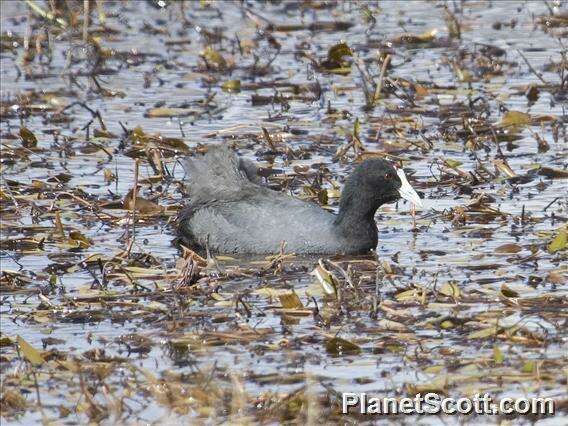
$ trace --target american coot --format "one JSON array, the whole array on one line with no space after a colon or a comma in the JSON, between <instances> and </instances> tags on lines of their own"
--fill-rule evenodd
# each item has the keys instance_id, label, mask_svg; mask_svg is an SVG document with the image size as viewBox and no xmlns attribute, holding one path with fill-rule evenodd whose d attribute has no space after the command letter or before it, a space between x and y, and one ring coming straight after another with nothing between
<instances>
[{"instance_id":1,"label":"american coot","mask_svg":"<svg viewBox=\"0 0 568 426\"><path fill-rule=\"evenodd\" d=\"M408 182L402 169L397 169L383 159L368 159L357 166L347 180L340 199L339 214L334 214L313 203L298 199L255 183L255 164L239 157L226 147L210 147L207 153L201 156L183 159L182 163L187 174L191 201L180 213L178 220L181 241L188 246L201 250L207 246L214 253L252 253L260 254L277 252L282 241L286 241L286 251L302 254L363 253L375 248L378 240L374 214L381 205L394 202L401 197L421 207L421 199Z\"/></svg>"}]
</instances>

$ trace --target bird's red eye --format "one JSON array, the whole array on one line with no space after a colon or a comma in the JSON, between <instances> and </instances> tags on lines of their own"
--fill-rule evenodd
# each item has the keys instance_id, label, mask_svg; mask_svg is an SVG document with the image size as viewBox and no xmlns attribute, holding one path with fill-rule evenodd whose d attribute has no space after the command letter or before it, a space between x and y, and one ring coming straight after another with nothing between
<instances>
[{"instance_id":1,"label":"bird's red eye","mask_svg":"<svg viewBox=\"0 0 568 426\"><path fill-rule=\"evenodd\" d=\"M384 174L384 178L387 180L391 179L393 178L393 174L389 172L388 172Z\"/></svg>"}]
</instances>

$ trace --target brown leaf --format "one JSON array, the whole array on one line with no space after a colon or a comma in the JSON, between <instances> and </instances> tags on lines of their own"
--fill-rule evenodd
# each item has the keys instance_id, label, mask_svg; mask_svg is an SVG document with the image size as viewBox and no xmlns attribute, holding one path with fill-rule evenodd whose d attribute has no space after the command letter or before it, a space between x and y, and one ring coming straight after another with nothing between
<instances>
[{"instance_id":1,"label":"brown leaf","mask_svg":"<svg viewBox=\"0 0 568 426\"><path fill-rule=\"evenodd\" d=\"M517 298L520 296L518 292L515 291L510 288L505 284L502 284L500 291L501 295L507 298Z\"/></svg>"},{"instance_id":2,"label":"brown leaf","mask_svg":"<svg viewBox=\"0 0 568 426\"><path fill-rule=\"evenodd\" d=\"M133 210L134 208L138 211L143 214L155 214L164 212L164 207L157 204L149 200L145 199L141 197L136 197L136 201L134 204L132 198L133 192L132 188L125 198L123 202L123 208L129 210Z\"/></svg>"},{"instance_id":3,"label":"brown leaf","mask_svg":"<svg viewBox=\"0 0 568 426\"><path fill-rule=\"evenodd\" d=\"M327 59L329 63L334 64L331 68L340 67L345 62L344 57L352 57L352 52L349 46L345 42L341 42L335 45L334 45L328 50Z\"/></svg>"},{"instance_id":4,"label":"brown leaf","mask_svg":"<svg viewBox=\"0 0 568 426\"><path fill-rule=\"evenodd\" d=\"M493 251L496 253L510 253L508 254L517 253L521 251L522 251L522 247L516 244L512 243L507 243L498 247Z\"/></svg>"},{"instance_id":5,"label":"brown leaf","mask_svg":"<svg viewBox=\"0 0 568 426\"><path fill-rule=\"evenodd\" d=\"M563 284L566 282L566 278L561 272L557 271L551 271L547 276L547 281L554 284Z\"/></svg>"},{"instance_id":6,"label":"brown leaf","mask_svg":"<svg viewBox=\"0 0 568 426\"><path fill-rule=\"evenodd\" d=\"M185 117L199 113L196 109L188 108L163 107L158 108L153 108L146 111L145 116L149 118L158 118L181 117Z\"/></svg>"},{"instance_id":7,"label":"brown leaf","mask_svg":"<svg viewBox=\"0 0 568 426\"><path fill-rule=\"evenodd\" d=\"M500 159L498 159L493 161L493 163L497 169L509 177L516 177L517 175L510 167L510 166Z\"/></svg>"},{"instance_id":8,"label":"brown leaf","mask_svg":"<svg viewBox=\"0 0 568 426\"><path fill-rule=\"evenodd\" d=\"M545 176L552 179L557 178L563 179L564 178L568 178L568 171L566 170L558 169L547 167L542 167L538 170L538 174Z\"/></svg>"},{"instance_id":9,"label":"brown leaf","mask_svg":"<svg viewBox=\"0 0 568 426\"><path fill-rule=\"evenodd\" d=\"M401 34L396 36L392 39L392 43L397 44L414 44L427 43L433 41L438 31L437 29L433 29L418 35L414 34L408 33Z\"/></svg>"},{"instance_id":10,"label":"brown leaf","mask_svg":"<svg viewBox=\"0 0 568 426\"><path fill-rule=\"evenodd\" d=\"M19 135L22 141L22 145L27 148L32 148L37 146L38 141L36 137L32 131L25 127L21 127L19 131Z\"/></svg>"},{"instance_id":11,"label":"brown leaf","mask_svg":"<svg viewBox=\"0 0 568 426\"><path fill-rule=\"evenodd\" d=\"M76 230L74 230L69 233L69 238L73 241L78 243L81 248L87 248L91 246L92 244L91 240L89 239L80 232Z\"/></svg>"}]
</instances>

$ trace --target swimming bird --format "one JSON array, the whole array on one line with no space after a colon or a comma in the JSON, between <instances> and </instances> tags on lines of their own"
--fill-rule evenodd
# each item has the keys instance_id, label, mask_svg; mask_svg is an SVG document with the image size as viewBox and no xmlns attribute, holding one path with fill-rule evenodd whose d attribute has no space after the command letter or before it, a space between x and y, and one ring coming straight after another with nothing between
<instances>
[{"instance_id":1,"label":"swimming bird","mask_svg":"<svg viewBox=\"0 0 568 426\"><path fill-rule=\"evenodd\" d=\"M422 206L421 199L409 183L403 170L383 159L375 158L366 160L356 166L343 187L337 215L313 203L296 198L260 185L255 174L255 162L239 157L226 146L211 146L204 155L186 158L181 161L187 174L190 202L181 211L178 218L178 233L183 244L201 251L207 247L214 253L239 253L264 254L278 252L282 242L286 241L286 251L298 254L361 254L375 248L378 242L375 212L382 204L395 202L401 197L418 206Z\"/></svg>"}]
</instances>

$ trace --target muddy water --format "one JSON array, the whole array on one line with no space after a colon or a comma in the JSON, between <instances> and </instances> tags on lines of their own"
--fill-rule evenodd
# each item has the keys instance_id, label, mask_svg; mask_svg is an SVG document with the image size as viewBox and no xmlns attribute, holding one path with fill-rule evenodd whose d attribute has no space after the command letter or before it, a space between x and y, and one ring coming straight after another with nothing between
<instances>
[{"instance_id":1,"label":"muddy water","mask_svg":"<svg viewBox=\"0 0 568 426\"><path fill-rule=\"evenodd\" d=\"M42 65L39 58L22 67L22 45L2 53L2 100L13 107L1 122L3 151L11 153L23 145L16 136L23 125L37 136L37 147L2 165L3 211L2 240L49 235L55 225L54 209L60 208L63 226L76 228L93 242L89 247L71 251L48 241L40 250L2 248L2 269L32 278L22 289L6 288L2 296L2 335L14 339L17 334L38 349L46 337L61 339L54 347L66 356L85 360L87 350L104 350L106 357L126 358L107 379L118 394L129 366L148 369L160 378L200 371L229 389L239 382L248 398L244 412L206 411L193 402L188 413L176 414L164 403L141 392L132 396L137 407L129 420L172 422L179 418L233 419L259 415L252 402L267 393L283 398L305 386L318 395L331 395L330 390L405 395L422 386L458 397L485 390L499 396L550 396L566 400L565 379L551 377L567 362L565 252L552 253L546 248L566 219L567 179L528 173L540 165L566 173L565 99L556 89L542 90L530 106L524 86L543 83L527 67L519 51L552 87L559 84L559 74L546 66L561 59L556 30L544 31L538 17L550 14L544 3L472 2L457 14L461 24L461 40L449 39L442 4L419 2L381 2L373 14L376 24L368 22L360 5L347 3L321 9L275 4L251 4L248 12L236 2L159 9L146 2L105 4L106 24L117 31L98 34L100 46L112 54L103 64L109 75L97 75L97 82L115 95L102 94L83 72L93 68L88 46L65 30L51 35L52 62ZM91 255L112 256L127 248L128 210L102 208L119 220L102 221L75 204L55 202L52 196L30 197L29 184L68 173L67 191L82 190L94 204L123 199L134 184L134 162L122 127L182 139L191 151L201 145L233 143L241 154L293 176L294 167L324 163L339 184L352 166L352 150L338 162L333 159L337 149L349 141L356 117L361 124L360 137L368 152L386 152L404 160L416 187L424 193L424 207L414 222L406 203L382 207L377 214L379 241L376 253L359 259L335 258L342 269L353 268L360 304L326 310L321 287L310 274L318 260L297 258L284 262L282 272L261 273L257 258L218 259L220 271L204 270L203 276L218 296L139 297L133 306L81 305L81 309L102 310L102 314L73 321L71 299L99 295L92 273L76 265ZM421 84L428 91L411 105L401 96L390 95L371 111L364 110L363 82L355 65L346 76L324 73L297 52L305 51L322 62L330 47L343 39L374 72L379 49L393 53L389 76ZM463 106L475 99L488 105L482 114L490 124L500 123L506 110L551 118L516 130L519 138L500 147L511 169L526 181L507 180L503 174L473 182L439 164L451 159L466 176L481 164L494 173L499 153L490 137L477 150L465 148ZM169 289L180 266L170 213L138 222L132 252L153 255L163 276L134 279L147 289ZM84 422L88 415L72 408L80 392L67 382L54 388L40 381L45 417L58 418L56 406L72 407L62 422ZM167 183L141 186L141 195L173 209L183 203L183 172L172 157L163 157L172 176ZM274 96L276 82L321 85L320 99L290 99L286 104L253 105L251 95ZM30 16L25 3L2 2L2 32L24 37ZM324 324L314 315L281 314L277 297L267 297L261 287L275 292L294 289L307 309L324 311ZM212 332L237 336L245 330L263 330L251 340L230 339L181 351L171 343L189 335L205 337ZM344 21L354 24L347 30L256 31L268 21L279 24ZM501 73L482 75L472 59L487 44L503 50ZM68 122L54 121L55 112L78 100L99 112L112 138L92 138L97 121L86 129L92 113L76 105L66 111ZM223 71L207 70L200 55L207 45L219 51L235 68ZM487 326L486 318L497 318L504 328L521 327L520 332L475 338L472 333ZM190 117L152 118L147 113L161 106L192 108L198 113ZM337 354L325 347L335 335L359 345L358 354ZM120 339L133 333L152 340L145 353L131 353ZM393 43L400 33L421 34L436 28L438 32L428 44ZM267 88L228 93L219 87L226 80L241 80L241 85L268 82ZM37 95L32 103L45 105L19 117L14 99L33 92ZM499 216L467 211L466 206L482 194ZM9 363L1 371L5 378L19 368L14 346L2 347ZM42 419L41 410L31 408L7 420L27 424ZM282 149L275 155L268 155L261 128L269 130ZM132 294L132 286L111 277L107 289L113 294ZM435 291L452 282L462 293L458 299L441 296ZM538 361L545 378L523 373L529 359ZM261 65L277 55L263 75L251 75L255 55ZM473 73L472 81L461 81L450 61L461 59L456 67ZM410 289L428 289L428 296L404 299L399 294ZM140 180L155 174L147 161L141 161ZM375 316L369 314L370 299L387 306ZM38 289L49 302L52 315L43 315ZM111 422L129 419L127 411L107 417ZM549 143L549 150L539 151L535 134ZM111 169L117 181L105 182L104 169ZM223 35L221 41L211 42L204 33ZM158 300L165 309L143 311ZM466 221L458 220L460 207L466 208ZM32 392L24 395L32 406L36 400ZM56 276L55 290L49 288L50 276ZM270 32L281 52L265 37ZM396 270L389 274L382 269L385 263ZM504 244L515 245L514 250L499 250ZM112 157L92 145L102 144ZM301 184L288 189L300 195ZM238 305L243 297L250 312ZM454 325L439 326L445 317ZM208 108L201 105L214 94ZM504 362L493 359L502 351Z\"/></svg>"}]
</instances>

